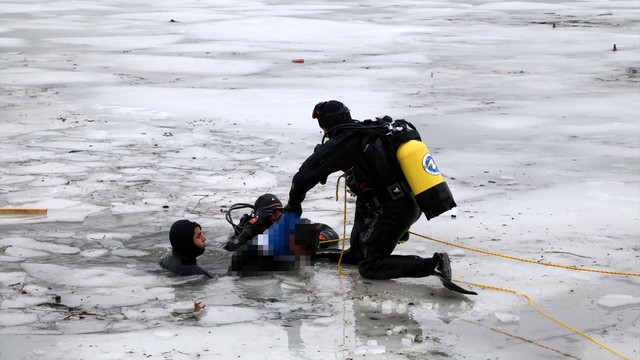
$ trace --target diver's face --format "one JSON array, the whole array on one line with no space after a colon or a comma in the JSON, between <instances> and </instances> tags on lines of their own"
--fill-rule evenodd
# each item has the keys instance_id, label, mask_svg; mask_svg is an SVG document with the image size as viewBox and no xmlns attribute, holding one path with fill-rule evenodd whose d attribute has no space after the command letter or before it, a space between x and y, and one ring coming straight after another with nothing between
<instances>
[{"instance_id":1,"label":"diver's face","mask_svg":"<svg viewBox=\"0 0 640 360\"><path fill-rule=\"evenodd\" d=\"M199 248L204 249L206 246L206 238L202 232L201 228L199 227L195 227L194 231L193 240L194 244Z\"/></svg>"}]
</instances>

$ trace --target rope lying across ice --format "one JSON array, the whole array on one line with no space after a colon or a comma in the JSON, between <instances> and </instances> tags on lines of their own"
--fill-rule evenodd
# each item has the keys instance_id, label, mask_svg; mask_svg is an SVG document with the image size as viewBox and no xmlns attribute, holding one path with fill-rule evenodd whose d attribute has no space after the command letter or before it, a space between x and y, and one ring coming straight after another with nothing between
<instances>
[{"instance_id":1,"label":"rope lying across ice","mask_svg":"<svg viewBox=\"0 0 640 360\"><path fill-rule=\"evenodd\" d=\"M412 232L410 234L434 241L444 244L480 253L541 265L580 271L585 271L615 275L632 276L640 276L640 273L633 273L592 269L575 267L556 264L521 258L473 248L437 239ZM534 304L532 299L526 294L521 292L509 289L480 284L459 280L456 281L470 285L524 296L528 300L531 307L546 317L581 335L614 354L626 360L631 360L631 359L617 352L585 333L551 316L540 309ZM348 274L341 269L341 263L345 242L350 238L346 238L347 209L347 187L345 182L344 188L343 229L343 239L320 241L323 243L342 241L342 252L337 266L340 274ZM336 188L336 202L339 198L339 190L340 178L346 177L348 171L338 178ZM351 273L357 273L357 271Z\"/></svg>"},{"instance_id":2,"label":"rope lying across ice","mask_svg":"<svg viewBox=\"0 0 640 360\"><path fill-rule=\"evenodd\" d=\"M510 259L525 262L534 263L540 265L549 266L581 271L595 272L615 275L634 276L640 276L640 273L633 273L613 271L582 268L572 266L568 266L550 263L516 257L488 251L457 244L437 239L409 231L410 234L430 240L444 244L476 252ZM344 213L343 229L344 237L340 239L320 241L324 243L342 241L344 251L344 242L350 238L346 238L346 230L347 204L346 200L347 188L345 182L344 191L344 206L343 215ZM339 177L336 186L336 200L338 200L340 178L345 177L348 171Z\"/></svg>"},{"instance_id":3,"label":"rope lying across ice","mask_svg":"<svg viewBox=\"0 0 640 360\"><path fill-rule=\"evenodd\" d=\"M632 360L625 356L624 356L598 341L592 337L585 333L555 318L540 309L534 304L532 299L528 295L524 293L509 289L491 286L469 282L460 280L455 281L463 283L470 285L485 288L521 295L525 297L529 302L530 306L543 315L548 318L577 333L583 336L597 344L607 350L620 357L627 360Z\"/></svg>"},{"instance_id":4,"label":"rope lying across ice","mask_svg":"<svg viewBox=\"0 0 640 360\"><path fill-rule=\"evenodd\" d=\"M556 264L521 258L473 248L437 239L416 233L410 232L411 234L427 239L448 245L453 246L472 251L500 257L506 258L514 260L526 262L533 263L540 265L556 267L574 270L593 272L609 274L615 275L636 276L640 276L640 273L633 273L602 270L575 267Z\"/></svg>"}]
</instances>

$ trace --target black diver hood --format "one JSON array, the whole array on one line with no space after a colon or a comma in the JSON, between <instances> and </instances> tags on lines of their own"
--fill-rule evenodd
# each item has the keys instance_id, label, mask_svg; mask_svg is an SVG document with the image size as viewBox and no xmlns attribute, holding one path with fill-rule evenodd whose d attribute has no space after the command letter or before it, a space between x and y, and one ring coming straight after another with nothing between
<instances>
[{"instance_id":1,"label":"black diver hood","mask_svg":"<svg viewBox=\"0 0 640 360\"><path fill-rule=\"evenodd\" d=\"M282 206L282 204L278 197L272 194L267 193L257 198L254 204L254 212L257 212L256 213L262 209L267 207L278 206Z\"/></svg>"},{"instance_id":2,"label":"black diver hood","mask_svg":"<svg viewBox=\"0 0 640 360\"><path fill-rule=\"evenodd\" d=\"M197 227L201 228L201 226L195 222L187 220L180 220L172 224L169 235L173 254L180 258L182 264L187 265L196 264L196 258L204 253L205 249L197 247L194 243L193 238L195 228Z\"/></svg>"},{"instance_id":3,"label":"black diver hood","mask_svg":"<svg viewBox=\"0 0 640 360\"><path fill-rule=\"evenodd\" d=\"M312 118L317 119L319 126L325 130L328 135L334 127L353 122L350 114L350 110L341 102L334 100L320 102L314 106L312 114Z\"/></svg>"}]
</instances>

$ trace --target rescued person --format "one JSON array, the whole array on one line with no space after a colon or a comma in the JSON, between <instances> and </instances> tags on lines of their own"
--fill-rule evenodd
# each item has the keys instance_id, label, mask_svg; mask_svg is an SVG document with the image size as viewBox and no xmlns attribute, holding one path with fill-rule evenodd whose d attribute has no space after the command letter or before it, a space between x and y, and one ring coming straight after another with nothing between
<instances>
[{"instance_id":1,"label":"rescued person","mask_svg":"<svg viewBox=\"0 0 640 360\"><path fill-rule=\"evenodd\" d=\"M312 265L315 258L316 248L327 248L336 244L336 242L324 242L328 240L336 240L340 237L332 228L325 224L312 222L295 214L283 214L282 204L276 195L267 193L258 197L253 205L244 203L233 204L227 212L227 220L233 227L234 233L222 248L234 252L227 274L238 276L253 276L275 272L299 270L300 265ZM232 218L232 212L244 208L252 208L251 213L243 215L236 225Z\"/></svg>"},{"instance_id":2,"label":"rescued person","mask_svg":"<svg viewBox=\"0 0 640 360\"><path fill-rule=\"evenodd\" d=\"M257 198L253 205L245 203L239 203L231 205L227 212L226 217L227 221L232 225L234 232L229 239L222 247L229 251L234 251L258 235L263 233L279 220L283 214L283 207L279 198L275 195L269 193L265 193ZM328 225L321 223L315 223L315 228L318 233L318 248L327 248L337 244L337 241L330 241L339 239L338 234ZM251 214L244 214L236 225L232 218L232 212L244 208L248 208L252 209ZM301 219L303 223L310 223L305 219Z\"/></svg>"}]
</instances>

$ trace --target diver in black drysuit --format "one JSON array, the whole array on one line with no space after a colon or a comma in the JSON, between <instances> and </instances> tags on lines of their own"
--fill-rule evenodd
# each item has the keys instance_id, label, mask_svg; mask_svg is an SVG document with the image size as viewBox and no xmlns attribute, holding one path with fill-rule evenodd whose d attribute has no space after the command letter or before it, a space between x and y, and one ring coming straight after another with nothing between
<instances>
[{"instance_id":1,"label":"diver in black drysuit","mask_svg":"<svg viewBox=\"0 0 640 360\"><path fill-rule=\"evenodd\" d=\"M412 193L395 159L379 144L378 136L366 131L352 119L348 108L338 101L333 100L317 104L313 111L312 117L317 119L326 136L329 140L317 146L311 156L307 158L293 178L288 202L284 210L302 213L301 204L305 198L307 192L319 183L324 183L328 175L338 171L348 172L347 182L351 191L357 196L354 224L351 232L350 247L344 254L342 262L357 264L360 276L370 279L386 279L404 277L423 277L443 272L450 279L449 259L447 253L435 253L431 259L410 255L391 255L398 242L407 238L409 227L421 217L421 210ZM340 257L339 251L318 252L317 258L325 257L335 261Z\"/></svg>"},{"instance_id":2,"label":"diver in black drysuit","mask_svg":"<svg viewBox=\"0 0 640 360\"><path fill-rule=\"evenodd\" d=\"M171 227L169 235L172 248L171 252L161 259L160 264L162 267L178 275L184 276L187 275L203 275L209 278L214 278L211 274L203 268L198 265L196 258L204 253L205 249L197 246L194 242L194 237L196 229L201 230L201 226L195 222L187 220L178 220Z\"/></svg>"}]
</instances>

